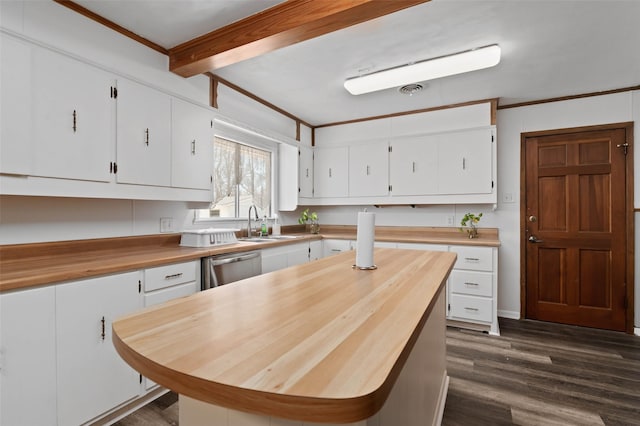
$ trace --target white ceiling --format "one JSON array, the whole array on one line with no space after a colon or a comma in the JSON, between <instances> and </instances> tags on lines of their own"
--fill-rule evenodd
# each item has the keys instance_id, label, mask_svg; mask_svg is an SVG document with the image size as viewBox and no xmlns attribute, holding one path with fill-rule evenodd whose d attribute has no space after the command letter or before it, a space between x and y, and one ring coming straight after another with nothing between
<instances>
[{"instance_id":1,"label":"white ceiling","mask_svg":"<svg viewBox=\"0 0 640 426\"><path fill-rule=\"evenodd\" d=\"M214 71L219 76L314 125L490 98L500 98L500 105L608 90L640 85L640 0L433 0L420 5ZM156 43L168 48L277 4L278 0L79 0L79 4ZM502 61L497 67L428 82L424 91L410 97L401 94L395 89L357 96L350 95L342 86L344 80L364 71L369 72L483 46L498 43L502 49Z\"/></svg>"}]
</instances>

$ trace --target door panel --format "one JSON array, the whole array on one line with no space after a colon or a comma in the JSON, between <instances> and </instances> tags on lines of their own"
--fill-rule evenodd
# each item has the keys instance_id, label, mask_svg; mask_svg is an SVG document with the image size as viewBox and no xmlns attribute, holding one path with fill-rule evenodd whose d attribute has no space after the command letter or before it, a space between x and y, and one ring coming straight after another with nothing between
<instances>
[{"instance_id":1,"label":"door panel","mask_svg":"<svg viewBox=\"0 0 640 426\"><path fill-rule=\"evenodd\" d=\"M525 138L525 228L526 318L625 331L626 307L626 213L626 160L623 150L616 148L627 140L625 129L605 129Z\"/></svg>"}]
</instances>

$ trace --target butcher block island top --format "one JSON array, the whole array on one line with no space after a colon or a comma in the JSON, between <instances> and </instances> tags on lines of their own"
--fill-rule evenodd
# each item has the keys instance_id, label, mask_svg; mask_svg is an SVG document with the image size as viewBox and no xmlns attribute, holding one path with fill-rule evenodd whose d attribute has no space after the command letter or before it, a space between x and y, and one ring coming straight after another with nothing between
<instances>
[{"instance_id":1,"label":"butcher block island top","mask_svg":"<svg viewBox=\"0 0 640 426\"><path fill-rule=\"evenodd\" d=\"M182 395L219 406L262 415L306 421L329 423L355 422L373 416L384 403L436 302L440 300L446 279L456 259L456 253L389 249L375 249L376 270L354 270L355 251L247 279L159 305L119 319L113 323L113 339L115 347L124 360L145 376Z\"/></svg>"}]
</instances>

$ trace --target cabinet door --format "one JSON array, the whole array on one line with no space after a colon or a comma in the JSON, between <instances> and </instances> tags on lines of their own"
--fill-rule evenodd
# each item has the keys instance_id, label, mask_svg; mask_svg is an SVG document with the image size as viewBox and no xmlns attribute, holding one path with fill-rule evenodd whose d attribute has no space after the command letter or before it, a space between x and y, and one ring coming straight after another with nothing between
<instances>
[{"instance_id":1,"label":"cabinet door","mask_svg":"<svg viewBox=\"0 0 640 426\"><path fill-rule=\"evenodd\" d=\"M289 246L289 250L287 254L287 265L288 267L305 263L309 262L309 243L302 243L298 244L293 244Z\"/></svg>"},{"instance_id":2,"label":"cabinet door","mask_svg":"<svg viewBox=\"0 0 640 426\"><path fill-rule=\"evenodd\" d=\"M393 143L390 154L390 173L391 195L396 196L430 195L437 193L438 159L438 137L432 135L400 139Z\"/></svg>"},{"instance_id":3,"label":"cabinet door","mask_svg":"<svg viewBox=\"0 0 640 426\"><path fill-rule=\"evenodd\" d=\"M314 197L346 197L348 194L348 147L340 147L336 148L327 148L314 150Z\"/></svg>"},{"instance_id":4,"label":"cabinet door","mask_svg":"<svg viewBox=\"0 0 640 426\"><path fill-rule=\"evenodd\" d=\"M308 198L313 197L313 152L312 148L304 147L300 147L299 150L299 197Z\"/></svg>"},{"instance_id":5,"label":"cabinet door","mask_svg":"<svg viewBox=\"0 0 640 426\"><path fill-rule=\"evenodd\" d=\"M170 97L163 93L129 80L121 79L118 83L117 112L117 182L122 183L161 186L171 186L171 132L170 125L171 107Z\"/></svg>"},{"instance_id":6,"label":"cabinet door","mask_svg":"<svg viewBox=\"0 0 640 426\"><path fill-rule=\"evenodd\" d=\"M438 152L438 163L439 167L438 180L438 193L443 194L483 194L492 192L492 129L475 129L469 131L449 133L441 135Z\"/></svg>"},{"instance_id":7,"label":"cabinet door","mask_svg":"<svg viewBox=\"0 0 640 426\"><path fill-rule=\"evenodd\" d=\"M278 194L279 198L278 203L278 209L282 211L292 211L296 209L298 204L299 190L299 172L298 168L299 164L299 151L297 147L283 143L282 142L278 147Z\"/></svg>"},{"instance_id":8,"label":"cabinet door","mask_svg":"<svg viewBox=\"0 0 640 426\"><path fill-rule=\"evenodd\" d=\"M0 294L0 425L56 425L56 389L55 290L52 286Z\"/></svg>"},{"instance_id":9,"label":"cabinet door","mask_svg":"<svg viewBox=\"0 0 640 426\"><path fill-rule=\"evenodd\" d=\"M59 54L38 47L34 50L33 71L33 88L31 92L33 105L34 159L32 175L94 181L109 181L113 130L113 100L110 93L114 83L113 76L99 69Z\"/></svg>"},{"instance_id":10,"label":"cabinet door","mask_svg":"<svg viewBox=\"0 0 640 426\"><path fill-rule=\"evenodd\" d=\"M322 241L323 243L323 257L325 257L341 253L345 251L348 251L353 249L352 241L348 240L333 240L327 239Z\"/></svg>"},{"instance_id":11,"label":"cabinet door","mask_svg":"<svg viewBox=\"0 0 640 426\"><path fill-rule=\"evenodd\" d=\"M389 154L388 143L386 142L377 142L364 145L355 145L349 147L349 196L353 197L362 196L384 196L388 195L389 179Z\"/></svg>"},{"instance_id":12,"label":"cabinet door","mask_svg":"<svg viewBox=\"0 0 640 426\"><path fill-rule=\"evenodd\" d=\"M2 92L0 99L0 173L27 175L31 173L31 161L33 153L31 131L31 47L26 44L4 34L0 34L0 49L2 53L2 59L0 63L0 85Z\"/></svg>"},{"instance_id":13,"label":"cabinet door","mask_svg":"<svg viewBox=\"0 0 640 426\"><path fill-rule=\"evenodd\" d=\"M140 391L139 374L130 367L120 358L112 344L112 323L114 319L132 312L142 306L138 287L141 276L139 272L127 273L85 280L56 286L56 312L58 420L59 425L72 425L81 424L139 395Z\"/></svg>"},{"instance_id":14,"label":"cabinet door","mask_svg":"<svg viewBox=\"0 0 640 426\"><path fill-rule=\"evenodd\" d=\"M309 253L310 261L317 260L323 257L323 248L322 241L311 241L310 244L310 251Z\"/></svg>"},{"instance_id":15,"label":"cabinet door","mask_svg":"<svg viewBox=\"0 0 640 426\"><path fill-rule=\"evenodd\" d=\"M172 133L171 144L172 148L171 163L171 185L176 187L207 190L211 188L211 177L213 165L213 118L211 112L205 109L178 99L172 98Z\"/></svg>"}]
</instances>

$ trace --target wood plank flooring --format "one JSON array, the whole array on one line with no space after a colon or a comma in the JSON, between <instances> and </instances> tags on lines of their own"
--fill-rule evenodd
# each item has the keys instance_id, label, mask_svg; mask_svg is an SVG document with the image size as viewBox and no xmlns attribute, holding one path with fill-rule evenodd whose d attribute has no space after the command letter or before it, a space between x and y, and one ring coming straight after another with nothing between
<instances>
[{"instance_id":1,"label":"wood plank flooring","mask_svg":"<svg viewBox=\"0 0 640 426\"><path fill-rule=\"evenodd\" d=\"M450 385L442 424L446 426L521 425L569 426L574 425L640 426L640 337L620 333L534 321L509 320L500 318L501 337L449 327L447 331L447 354ZM178 424L177 395L168 393L115 424L121 426L174 426Z\"/></svg>"}]
</instances>

